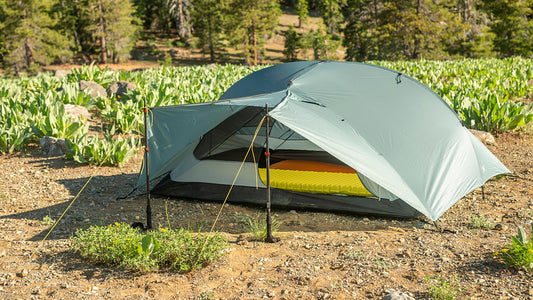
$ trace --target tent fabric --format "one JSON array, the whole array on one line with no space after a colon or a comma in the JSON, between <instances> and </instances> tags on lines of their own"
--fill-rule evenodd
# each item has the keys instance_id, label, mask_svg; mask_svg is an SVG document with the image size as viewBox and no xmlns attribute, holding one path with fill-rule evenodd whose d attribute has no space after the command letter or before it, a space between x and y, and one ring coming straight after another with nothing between
<instances>
[{"instance_id":1,"label":"tent fabric","mask_svg":"<svg viewBox=\"0 0 533 300\"><path fill-rule=\"evenodd\" d=\"M368 64L348 62L314 61L290 63L274 66L255 72L236 83L215 103L154 108L152 112L154 121L147 134L150 151L150 175L159 177L170 173L173 178L179 178L178 165L188 165L182 161L190 159L200 151L202 155L193 159L228 153L237 148L246 148L261 117L258 109L268 104L273 124L269 130L272 137L273 151L322 153L356 170L366 188L379 199L388 199L391 204L399 199L434 221L460 199L495 175L510 172L490 151L469 132L444 100L426 86L412 78L396 71ZM264 127L256 139L254 147L264 147ZM140 175L137 186L145 183ZM194 149L201 144L203 151ZM215 128L225 130L214 133Z\"/></svg>"}]
</instances>

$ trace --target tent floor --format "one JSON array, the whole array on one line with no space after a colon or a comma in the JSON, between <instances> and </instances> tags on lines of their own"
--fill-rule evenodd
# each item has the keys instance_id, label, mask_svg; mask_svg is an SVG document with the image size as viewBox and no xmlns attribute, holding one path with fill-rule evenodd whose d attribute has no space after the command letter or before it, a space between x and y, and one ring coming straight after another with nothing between
<instances>
[{"instance_id":1,"label":"tent floor","mask_svg":"<svg viewBox=\"0 0 533 300\"><path fill-rule=\"evenodd\" d=\"M321 211L353 214L411 218L420 215L417 211L401 200L392 201L381 199L351 196L305 193L272 188L271 191L271 205L275 208ZM176 182L171 180L169 175L162 180L151 190L152 194L172 197L221 202L224 200L230 188L230 185L190 182ZM266 188L261 188L238 186L234 186L230 195L227 200L229 203L255 205L258 206L266 206Z\"/></svg>"}]
</instances>

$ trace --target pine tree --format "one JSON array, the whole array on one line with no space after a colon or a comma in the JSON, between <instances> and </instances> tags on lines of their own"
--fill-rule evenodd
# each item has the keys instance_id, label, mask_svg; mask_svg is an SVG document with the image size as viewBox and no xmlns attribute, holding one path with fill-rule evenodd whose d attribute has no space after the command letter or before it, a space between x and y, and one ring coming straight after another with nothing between
<instances>
[{"instance_id":1,"label":"pine tree","mask_svg":"<svg viewBox=\"0 0 533 300\"><path fill-rule=\"evenodd\" d=\"M324 23L328 29L329 34L333 35L339 30L343 21L342 8L347 5L347 0L319 0L319 10L322 17Z\"/></svg>"},{"instance_id":2,"label":"pine tree","mask_svg":"<svg viewBox=\"0 0 533 300\"><path fill-rule=\"evenodd\" d=\"M270 36L278 23L281 11L277 0L235 0L232 4L234 12L230 19L227 35L232 44L240 48L244 53L245 62L249 65L257 65L258 63L260 54L264 51L265 36Z\"/></svg>"},{"instance_id":3,"label":"pine tree","mask_svg":"<svg viewBox=\"0 0 533 300\"><path fill-rule=\"evenodd\" d=\"M300 38L299 34L295 31L293 26L289 26L289 29L284 33L285 38L283 54L284 54L286 61L296 61L297 59L298 54L298 50L301 46Z\"/></svg>"},{"instance_id":4,"label":"pine tree","mask_svg":"<svg viewBox=\"0 0 533 300\"><path fill-rule=\"evenodd\" d=\"M349 0L346 12L346 25L343 31L344 35L343 43L346 48L346 52L345 59L351 61L362 61L380 59L380 45L378 41L378 17L377 19L379 5L378 0Z\"/></svg>"},{"instance_id":5,"label":"pine tree","mask_svg":"<svg viewBox=\"0 0 533 300\"><path fill-rule=\"evenodd\" d=\"M489 31L489 20L487 14L478 8L481 4L481 0L448 0L440 2L448 11L446 30L442 38L444 46L449 55L453 56L468 57L489 57L493 55L493 44L494 34Z\"/></svg>"},{"instance_id":6,"label":"pine tree","mask_svg":"<svg viewBox=\"0 0 533 300\"><path fill-rule=\"evenodd\" d=\"M83 36L90 36L92 39L85 42L93 46L92 48L97 45L97 52L99 52L101 63L107 63L110 55L113 62L118 62L129 58L129 53L135 44L140 21L134 15L134 8L130 0L84 0L79 3L78 9L80 10L80 22L87 25L83 30L87 33ZM95 46L94 40L97 41Z\"/></svg>"},{"instance_id":7,"label":"pine tree","mask_svg":"<svg viewBox=\"0 0 533 300\"><path fill-rule=\"evenodd\" d=\"M208 53L212 62L214 62L216 57L217 52L221 52L223 50L224 34L224 27L227 21L228 7L228 1L222 0L196 0L193 2L194 8L191 15L194 26L194 34L198 39L198 46L202 49L204 53Z\"/></svg>"},{"instance_id":8,"label":"pine tree","mask_svg":"<svg viewBox=\"0 0 533 300\"><path fill-rule=\"evenodd\" d=\"M491 31L495 34L494 41L495 50L499 52L501 56L508 57L518 55L528 57L533 54L533 9L533 0L518 0L512 1L490 0L483 0L483 7L492 17L492 21L490 25Z\"/></svg>"},{"instance_id":9,"label":"pine tree","mask_svg":"<svg viewBox=\"0 0 533 300\"><path fill-rule=\"evenodd\" d=\"M301 28L302 24L306 23L308 19L308 12L309 14L308 8L308 4L307 0L296 0L295 9L298 16L298 20L299 22L298 27Z\"/></svg>"},{"instance_id":10,"label":"pine tree","mask_svg":"<svg viewBox=\"0 0 533 300\"><path fill-rule=\"evenodd\" d=\"M0 1L0 19L3 36L0 40L2 48L2 58L4 66L11 71L16 74L26 70L32 72L36 72L39 66L51 64L56 58L67 58L73 55L69 49L71 44L69 39L54 29L58 21L52 17L51 10L52 6L56 4L56 0L10 0L6 1Z\"/></svg>"}]
</instances>

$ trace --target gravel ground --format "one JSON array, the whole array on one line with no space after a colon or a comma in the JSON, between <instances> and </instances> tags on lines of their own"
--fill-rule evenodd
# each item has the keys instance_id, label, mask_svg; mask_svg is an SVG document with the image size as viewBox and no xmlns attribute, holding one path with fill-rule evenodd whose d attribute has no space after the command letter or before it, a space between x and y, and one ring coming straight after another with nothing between
<instances>
[{"instance_id":1,"label":"gravel ground","mask_svg":"<svg viewBox=\"0 0 533 300\"><path fill-rule=\"evenodd\" d=\"M276 219L283 222L279 232L280 242L272 244L253 241L239 220L244 216L254 217L260 209L234 205L226 206L215 228L230 240L230 248L223 259L191 274L159 273L140 274L121 269L90 265L79 258L70 248L70 238L77 228L84 228L94 224L144 221L144 195L136 194L125 200L116 199L129 193L135 184L142 157L137 157L121 168L82 166L60 157L49 158L41 156L37 148L31 148L24 153L0 156L0 299L256 299L261 298L288 299L379 299L393 291L402 291L417 299L428 299L431 284L425 279L439 277L456 284L460 299L533 299L533 276L523 271L511 270L492 256L492 252L506 246L519 225L530 227L533 214L533 136L511 133L496 137L497 145L488 147L518 176L489 181L485 186L486 199L482 199L480 189L469 194L450 209L438 222L441 232L425 218L404 220L311 212L275 210ZM165 206L167 202L171 227L206 228L211 225L221 204L160 198L153 198L154 225L166 227ZM49 218L57 220L86 182L95 175L49 236L42 242L51 226L45 221ZM496 225L494 229L472 228L473 216L480 216Z\"/></svg>"}]
</instances>

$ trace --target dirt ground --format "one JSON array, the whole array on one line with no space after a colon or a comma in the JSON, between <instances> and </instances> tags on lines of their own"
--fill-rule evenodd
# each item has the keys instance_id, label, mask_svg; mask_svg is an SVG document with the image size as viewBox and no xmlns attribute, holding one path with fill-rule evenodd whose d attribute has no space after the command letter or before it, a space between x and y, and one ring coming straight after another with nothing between
<instances>
[{"instance_id":1,"label":"dirt ground","mask_svg":"<svg viewBox=\"0 0 533 300\"><path fill-rule=\"evenodd\" d=\"M512 177L489 181L485 186L486 199L482 199L479 188L453 206L438 222L442 233L424 218L405 220L312 212L274 210L276 219L284 222L276 236L281 238L280 242L272 244L253 241L240 222L243 216L254 216L263 209L233 205L226 206L215 228L230 240L229 250L222 260L190 274L162 273L140 274L121 269L90 265L79 258L70 248L70 238L77 228L84 228L94 224L145 221L145 198L140 192L123 201L116 198L128 194L136 182L142 159L141 154L120 168L84 166L60 157L42 157L36 147L19 154L0 156L0 299L256 299L261 298L284 299L380 299L390 291L402 291L418 299L428 298L430 284L425 279L440 277L457 283L461 299L533 299L533 276L522 271L510 270L492 257L492 253L508 244L518 225L530 226L533 216L533 135L510 133L497 137L498 146L488 146L508 167L522 178ZM154 226L166 227L165 206L167 202L171 227L209 228L220 208L220 204L153 197ZM50 227L47 218L58 219L90 177L94 176L49 236L42 242ZM473 216L481 216L498 226L494 229L474 229L471 225Z\"/></svg>"}]
</instances>

